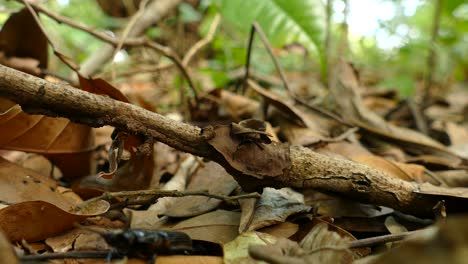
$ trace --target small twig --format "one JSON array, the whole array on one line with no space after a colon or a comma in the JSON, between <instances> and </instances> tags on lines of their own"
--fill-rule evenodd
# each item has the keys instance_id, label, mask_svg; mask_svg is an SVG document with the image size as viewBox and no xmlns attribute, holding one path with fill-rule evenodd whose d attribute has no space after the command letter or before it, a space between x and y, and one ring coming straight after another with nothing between
<instances>
[{"instance_id":1,"label":"small twig","mask_svg":"<svg viewBox=\"0 0 468 264\"><path fill-rule=\"evenodd\" d=\"M369 247L389 242L393 242L402 240L411 235L413 235L417 233L419 233L423 230L418 230L416 231L412 231L396 234L391 234L375 237L368 238L357 240L351 242L350 248L356 248Z\"/></svg>"},{"instance_id":2,"label":"small twig","mask_svg":"<svg viewBox=\"0 0 468 264\"><path fill-rule=\"evenodd\" d=\"M355 127L356 126L352 124L347 122L344 120L339 116L329 111L310 104L303 100L299 98L294 96L294 100L298 103L322 115L330 118L344 125L351 127Z\"/></svg>"},{"instance_id":3,"label":"small twig","mask_svg":"<svg viewBox=\"0 0 468 264\"><path fill-rule=\"evenodd\" d=\"M111 252L113 258L122 258L122 256L116 252L108 251L71 251L67 252L49 253L31 255L24 255L19 257L21 261L35 261L55 259L86 258L106 258Z\"/></svg>"},{"instance_id":4,"label":"small twig","mask_svg":"<svg viewBox=\"0 0 468 264\"><path fill-rule=\"evenodd\" d=\"M313 143L304 145L304 146L309 147L320 144L321 143L327 143L340 142L344 140L354 133L358 131L360 129L357 127L351 127L341 134L335 137L329 138L320 139L318 142Z\"/></svg>"},{"instance_id":5,"label":"small twig","mask_svg":"<svg viewBox=\"0 0 468 264\"><path fill-rule=\"evenodd\" d=\"M289 86L289 82L288 82L285 74L279 62L273 52L273 50L265 34L260 26L257 22L254 22L252 26L258 34L260 37L270 56L279 74L284 86L286 90L290 96L294 97L294 96Z\"/></svg>"},{"instance_id":6,"label":"small twig","mask_svg":"<svg viewBox=\"0 0 468 264\"><path fill-rule=\"evenodd\" d=\"M333 0L327 0L326 3L326 25L325 23L326 31L324 43L325 49L326 69L328 70L324 76L327 79L322 82L328 86L326 87L330 87L331 84L330 71L332 63L332 58L331 53L332 49L331 44L331 39L332 23L331 23L333 11L332 7L333 5Z\"/></svg>"},{"instance_id":7,"label":"small twig","mask_svg":"<svg viewBox=\"0 0 468 264\"><path fill-rule=\"evenodd\" d=\"M426 135L429 135L429 131L428 129L427 122L422 111L422 110L412 98L409 98L407 102L408 103L408 107L413 118L418 131Z\"/></svg>"},{"instance_id":8,"label":"small twig","mask_svg":"<svg viewBox=\"0 0 468 264\"><path fill-rule=\"evenodd\" d=\"M134 26L136 22L140 19L144 12L144 8L147 6L148 0L142 0L144 1L140 2L138 11L132 16L126 26L122 32L120 39L113 52L112 56L111 65L112 81L116 80L115 79L115 66L114 59L117 54L122 48L124 42L127 38L131 30Z\"/></svg>"},{"instance_id":9,"label":"small twig","mask_svg":"<svg viewBox=\"0 0 468 264\"><path fill-rule=\"evenodd\" d=\"M130 21L129 22L124 29L120 38L120 40L116 46L112 57L113 59L122 47L124 45L123 44L127 38L129 33L131 29L139 18L142 16L144 9L146 6L149 0L143 0L139 5L139 9L137 13L131 17Z\"/></svg>"},{"instance_id":10,"label":"small twig","mask_svg":"<svg viewBox=\"0 0 468 264\"><path fill-rule=\"evenodd\" d=\"M251 35L254 30L257 31L263 42L263 43L272 59L279 74L285 88L290 96L295 99L296 102L300 103L309 108L319 113L335 120L341 123L349 126L354 127L354 126L346 122L338 116L328 111L308 104L301 99L294 95L294 94L290 89L289 84L282 68L279 62L275 56L266 36L261 28L258 23L254 22L252 28ZM243 82L247 83L248 81L247 76L248 78L248 66L246 69L246 76ZM247 58L250 59L250 53ZM251 44L249 41L249 48ZM253 36L250 37L253 39Z\"/></svg>"},{"instance_id":11,"label":"small twig","mask_svg":"<svg viewBox=\"0 0 468 264\"><path fill-rule=\"evenodd\" d=\"M218 25L220 20L220 16L221 15L217 14L214 19L213 23L211 25L208 33L206 37L200 40L191 47L182 60L182 64L187 67L194 55L202 48L212 41ZM153 65L144 67L144 66L132 71L127 71L119 75L122 76L129 76L140 73L145 73L156 72L168 69L174 66L174 64L166 63L167 64Z\"/></svg>"},{"instance_id":12,"label":"small twig","mask_svg":"<svg viewBox=\"0 0 468 264\"><path fill-rule=\"evenodd\" d=\"M427 59L427 72L423 91L424 93L422 100L423 107L425 107L429 104L432 94L432 90L431 88L433 84L434 80L434 74L436 67L436 55L435 46L437 42L439 33L440 23L441 16L443 8L444 0L435 0L436 4L433 18L433 22L431 34L431 38L429 47L429 55Z\"/></svg>"},{"instance_id":13,"label":"small twig","mask_svg":"<svg viewBox=\"0 0 468 264\"><path fill-rule=\"evenodd\" d=\"M213 39L219 24L220 20L220 15L216 14L211 24L206 37L200 40L193 45L185 55L182 61L183 66L188 66L189 62L198 51L212 41Z\"/></svg>"},{"instance_id":14,"label":"small twig","mask_svg":"<svg viewBox=\"0 0 468 264\"><path fill-rule=\"evenodd\" d=\"M190 75L177 54L169 47L164 46L153 41L145 37L140 37L138 38L129 38L123 41L121 46L130 47L135 47L142 46L150 48L169 58L178 68L181 72L184 77L187 81L194 94L195 99L197 103L199 99L195 87L194 83ZM105 33L100 32L93 29L80 23L78 23L70 19L57 14L51 11L39 4L28 2L30 6L37 11L42 13L48 16L59 23L63 23L68 25L74 28L79 29L83 31L88 33L93 36L116 47L119 45L120 41L117 39Z\"/></svg>"},{"instance_id":15,"label":"small twig","mask_svg":"<svg viewBox=\"0 0 468 264\"><path fill-rule=\"evenodd\" d=\"M108 192L96 197L87 200L76 206L76 210L77 209L83 208L92 203L99 200L106 200L108 201L114 198L125 197L151 196L164 197L174 197L197 196L205 196L210 198L222 200L227 203L231 203L240 199L257 198L261 198L260 194L256 193L252 193L234 196L228 196L213 194L206 191L185 191L185 192L170 190L139 190L137 191L130 191L112 192Z\"/></svg>"},{"instance_id":16,"label":"small twig","mask_svg":"<svg viewBox=\"0 0 468 264\"><path fill-rule=\"evenodd\" d=\"M255 34L255 28L252 26L250 33L247 51L246 63L245 68L245 74L242 85L241 94L244 94L248 86L248 83L250 71L250 65L252 49L253 42Z\"/></svg>"}]
</instances>

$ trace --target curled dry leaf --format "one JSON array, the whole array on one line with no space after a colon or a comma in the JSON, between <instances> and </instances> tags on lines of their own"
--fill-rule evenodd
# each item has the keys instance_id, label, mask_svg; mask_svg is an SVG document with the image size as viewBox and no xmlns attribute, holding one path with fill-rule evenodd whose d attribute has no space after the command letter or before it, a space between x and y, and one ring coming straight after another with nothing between
<instances>
[{"instance_id":1,"label":"curled dry leaf","mask_svg":"<svg viewBox=\"0 0 468 264\"><path fill-rule=\"evenodd\" d=\"M289 145L280 143L273 142L270 144L265 144L258 142L244 141L240 138L232 134L231 126L224 126L220 125L213 128L215 136L208 141L218 152L220 152L231 166L244 174L259 178L268 177L275 177L283 174L283 171L291 165L289 150Z\"/></svg>"},{"instance_id":2,"label":"curled dry leaf","mask_svg":"<svg viewBox=\"0 0 468 264\"><path fill-rule=\"evenodd\" d=\"M47 202L41 201L34 201L24 202L9 206L0 210L0 227L11 241L20 241L23 239L27 241L38 241L58 234L73 227L74 223L79 222L90 216L95 216L104 213L109 209L110 205L105 201L100 201L93 203L76 213L72 213Z\"/></svg>"},{"instance_id":3,"label":"curled dry leaf","mask_svg":"<svg viewBox=\"0 0 468 264\"><path fill-rule=\"evenodd\" d=\"M0 51L3 51L6 57L29 58L37 61L37 67L26 67L26 73L37 73L38 68L47 68L48 58L48 45L46 36L44 34L29 11L25 8L16 13L12 14L3 26L0 35ZM14 66L28 66L20 63L11 65Z\"/></svg>"},{"instance_id":4,"label":"curled dry leaf","mask_svg":"<svg viewBox=\"0 0 468 264\"><path fill-rule=\"evenodd\" d=\"M256 204L254 213L244 230L242 231L251 231L278 223L284 222L288 216L301 212L305 212L311 208L305 205L303 195L294 191L289 188L285 188L278 190L271 188L265 188L260 199Z\"/></svg>"},{"instance_id":5,"label":"curled dry leaf","mask_svg":"<svg viewBox=\"0 0 468 264\"><path fill-rule=\"evenodd\" d=\"M358 92L359 87L356 75L352 68L349 64L342 62L339 66L339 77L333 85L331 85L331 90L340 109L340 112L346 121L360 128L362 132L385 140L398 145L410 153L417 154L423 154L437 157L438 161L449 167L455 167L462 164L465 161L450 151L438 142L414 130L396 126L389 123L375 113L365 107Z\"/></svg>"},{"instance_id":6,"label":"curled dry leaf","mask_svg":"<svg viewBox=\"0 0 468 264\"><path fill-rule=\"evenodd\" d=\"M301 111L293 106L293 105L286 102L277 95L276 94L265 89L252 80L249 80L248 83L251 88L252 88L264 98L266 102L274 106L281 113L287 116L292 121L296 124L302 127L307 127L305 120Z\"/></svg>"}]
</instances>

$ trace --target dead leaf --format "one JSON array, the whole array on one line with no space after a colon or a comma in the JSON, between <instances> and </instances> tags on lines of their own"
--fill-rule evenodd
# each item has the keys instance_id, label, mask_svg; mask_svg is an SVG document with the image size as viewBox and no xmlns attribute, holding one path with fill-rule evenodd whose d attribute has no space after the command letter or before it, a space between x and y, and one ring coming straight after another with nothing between
<instances>
[{"instance_id":1,"label":"dead leaf","mask_svg":"<svg viewBox=\"0 0 468 264\"><path fill-rule=\"evenodd\" d=\"M289 188L285 188L278 190L271 188L264 188L261 198L255 205L255 210L249 225L246 227L246 231L251 231L278 223L284 222L289 215L307 211L311 208L304 204L304 199L302 194L296 192Z\"/></svg>"},{"instance_id":2,"label":"dead leaf","mask_svg":"<svg viewBox=\"0 0 468 264\"><path fill-rule=\"evenodd\" d=\"M171 228L171 230L183 232L189 235L193 239L206 241L223 244L233 240L237 237L240 217L240 213L222 210L216 210L216 211L197 216L180 222Z\"/></svg>"},{"instance_id":3,"label":"dead leaf","mask_svg":"<svg viewBox=\"0 0 468 264\"><path fill-rule=\"evenodd\" d=\"M186 190L189 191L200 191L205 190L212 194L225 195L229 195L238 185L236 181L226 172L222 166L214 162L207 162L204 167L193 176ZM189 217L199 215L210 211L216 208L222 201L218 199L213 199L208 197L198 196L188 196L186 197L175 198L173 205L168 208L164 214L171 217Z\"/></svg>"},{"instance_id":4,"label":"dead leaf","mask_svg":"<svg viewBox=\"0 0 468 264\"><path fill-rule=\"evenodd\" d=\"M252 80L248 80L248 85L252 88L263 97L266 103L270 104L276 108L281 113L285 115L293 122L298 125L302 127L307 127L306 123L301 115L303 115L299 109L295 108L292 104L285 102L285 100L280 98L279 96L274 93L263 88Z\"/></svg>"},{"instance_id":5,"label":"dead leaf","mask_svg":"<svg viewBox=\"0 0 468 264\"><path fill-rule=\"evenodd\" d=\"M289 145L273 142L270 144L247 142L242 142L239 138L231 136L231 126L218 126L214 127L215 136L208 142L219 152L220 152L233 168L245 174L262 179L264 176L271 177L279 176L283 174L283 170L289 167L291 162L289 155Z\"/></svg>"},{"instance_id":6,"label":"dead leaf","mask_svg":"<svg viewBox=\"0 0 468 264\"><path fill-rule=\"evenodd\" d=\"M5 56L10 57L29 58L37 60L39 63L39 67L44 69L47 68L48 58L48 44L47 39L31 14L26 8L24 8L16 13L12 14L8 20L4 24L0 33L0 51L4 52Z\"/></svg>"},{"instance_id":7,"label":"dead leaf","mask_svg":"<svg viewBox=\"0 0 468 264\"><path fill-rule=\"evenodd\" d=\"M365 107L358 92L359 86L354 72L349 64L342 62L339 67L339 69L337 81L331 87L332 92L336 101L340 108L340 112L347 122L359 127L363 133L378 137L390 142L397 144L408 152L415 154L429 154L434 155L443 159L447 166L455 167L461 164L462 160L456 155L451 152L438 142L420 133L410 129L395 126L387 122L379 116Z\"/></svg>"},{"instance_id":8,"label":"dead leaf","mask_svg":"<svg viewBox=\"0 0 468 264\"><path fill-rule=\"evenodd\" d=\"M7 207L0 210L0 227L11 241L19 241L23 239L27 241L35 241L42 240L60 233L73 227L74 223L79 222L90 216L99 215L106 212L110 206L107 202L101 200L83 209L78 213L72 213L65 211L54 205L43 201L33 201L18 203Z\"/></svg>"},{"instance_id":9,"label":"dead leaf","mask_svg":"<svg viewBox=\"0 0 468 264\"><path fill-rule=\"evenodd\" d=\"M253 245L249 247L249 254L256 259L266 261L271 263L286 264L292 263L295 264L322 263L326 264L329 263L351 263L353 258L349 249L348 248L348 241L343 239L341 236L334 232L328 230L328 227L324 222L315 226L307 236L301 241L300 245L295 242L285 239L279 239L275 244L263 246Z\"/></svg>"},{"instance_id":10,"label":"dead leaf","mask_svg":"<svg viewBox=\"0 0 468 264\"><path fill-rule=\"evenodd\" d=\"M248 232L240 235L234 240L228 243L223 247L224 255L224 263L230 264L245 263L257 263L254 259L249 256L249 247L252 245L265 245L276 242L277 238L275 237L264 233L254 232Z\"/></svg>"},{"instance_id":11,"label":"dead leaf","mask_svg":"<svg viewBox=\"0 0 468 264\"><path fill-rule=\"evenodd\" d=\"M356 155L351 158L355 161L369 166L382 171L391 176L404 180L408 181L412 181L423 182L424 167L419 165L411 164L407 164L395 162L380 157L375 155Z\"/></svg>"},{"instance_id":12,"label":"dead leaf","mask_svg":"<svg viewBox=\"0 0 468 264\"><path fill-rule=\"evenodd\" d=\"M72 200L68 199L61 193L57 191L57 183L52 179L44 177L33 171L24 168L8 161L0 157L0 201L9 204L14 204L22 202L37 200L45 201L65 210L70 210L75 205Z\"/></svg>"},{"instance_id":13,"label":"dead leaf","mask_svg":"<svg viewBox=\"0 0 468 264\"><path fill-rule=\"evenodd\" d=\"M281 237L288 238L295 234L299 229L299 225L289 222L285 222L270 226L257 230L257 232L266 233L276 237Z\"/></svg>"},{"instance_id":14,"label":"dead leaf","mask_svg":"<svg viewBox=\"0 0 468 264\"><path fill-rule=\"evenodd\" d=\"M370 263L388 264L392 263L409 264L423 264L450 263L459 264L466 263L466 257L468 254L468 231L466 223L468 219L464 216L451 217L453 218L448 218L446 222L442 222L415 235L410 237L399 246L385 253Z\"/></svg>"}]
</instances>

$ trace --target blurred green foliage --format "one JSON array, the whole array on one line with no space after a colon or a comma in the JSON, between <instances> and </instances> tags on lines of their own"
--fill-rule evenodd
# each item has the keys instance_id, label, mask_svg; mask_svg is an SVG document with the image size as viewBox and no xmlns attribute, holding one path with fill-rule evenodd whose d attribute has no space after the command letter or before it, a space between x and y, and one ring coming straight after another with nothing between
<instances>
[{"instance_id":1,"label":"blurred green foliage","mask_svg":"<svg viewBox=\"0 0 468 264\"><path fill-rule=\"evenodd\" d=\"M199 73L208 75L217 87L222 87L229 81L228 72L245 65L247 44L251 23L256 20L264 30L276 52L281 64L288 70L309 72L322 79L327 71L324 45L325 23L325 0L201 0L197 8L185 2L178 6L177 15L169 17L162 26L149 28L147 35L152 38L166 38L174 35L165 33L169 27L176 32L177 23L199 23L198 30L200 35L205 36L215 14L219 12L223 17L217 33L209 48L206 67L199 69ZM349 35L350 48L345 56L352 61L364 72L374 77L376 87L397 89L404 96L410 96L414 93L417 81L421 81L427 72L427 57L432 44L435 48L437 59L435 78L439 83L448 83L456 81L466 81L468 64L468 4L463 0L445 0L440 26L438 43L431 43L430 36L434 15L434 0L422 0L413 15L405 15L405 0L374 0L381 2L391 2L395 6L396 14L392 19L380 21L380 28L390 36L395 36L402 40L400 45L390 48L382 48L376 37ZM106 15L94 0L71 0L66 4L60 4L56 0L45 1L48 8L60 14L99 30L116 31L124 26L128 19L114 18ZM101 47L102 43L87 33L59 24L41 14L44 25L61 52L78 62L82 62ZM255 71L266 74L275 74L275 68L257 35L253 48L252 67ZM14 1L3 1L0 5L0 24L4 23L12 11L19 9L22 5ZM335 21L331 28L333 49L336 54L341 33L340 21ZM281 51L284 45L298 43L308 50L307 56L293 52ZM66 74L69 70L56 60L51 60L50 69L59 73Z\"/></svg>"}]
</instances>

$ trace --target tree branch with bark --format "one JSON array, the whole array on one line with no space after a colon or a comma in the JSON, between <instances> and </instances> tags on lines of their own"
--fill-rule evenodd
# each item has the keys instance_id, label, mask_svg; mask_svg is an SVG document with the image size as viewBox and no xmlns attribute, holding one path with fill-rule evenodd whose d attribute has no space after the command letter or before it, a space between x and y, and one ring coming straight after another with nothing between
<instances>
[{"instance_id":1,"label":"tree branch with bark","mask_svg":"<svg viewBox=\"0 0 468 264\"><path fill-rule=\"evenodd\" d=\"M333 193L363 202L387 206L408 213L421 216L431 215L433 206L439 201L435 196L425 195L414 192L419 184L398 179L364 165L343 159L328 157L301 146L284 144L272 144L264 151L257 151L255 155L259 156L255 161L267 157L269 152L284 148L289 161L279 175L257 175L241 170L212 140L219 137L217 129L203 129L170 119L159 114L148 111L137 106L122 102L103 96L89 93L67 85L53 83L4 66L0 65L0 96L14 101L21 105L26 113L68 118L73 121L95 127L109 125L130 133L152 138L179 150L210 159L222 165L239 183L246 190L253 190L268 186L277 187L310 188ZM268 164L274 166L276 161L271 159ZM221 140L227 141L232 140L228 137Z\"/></svg>"}]
</instances>

